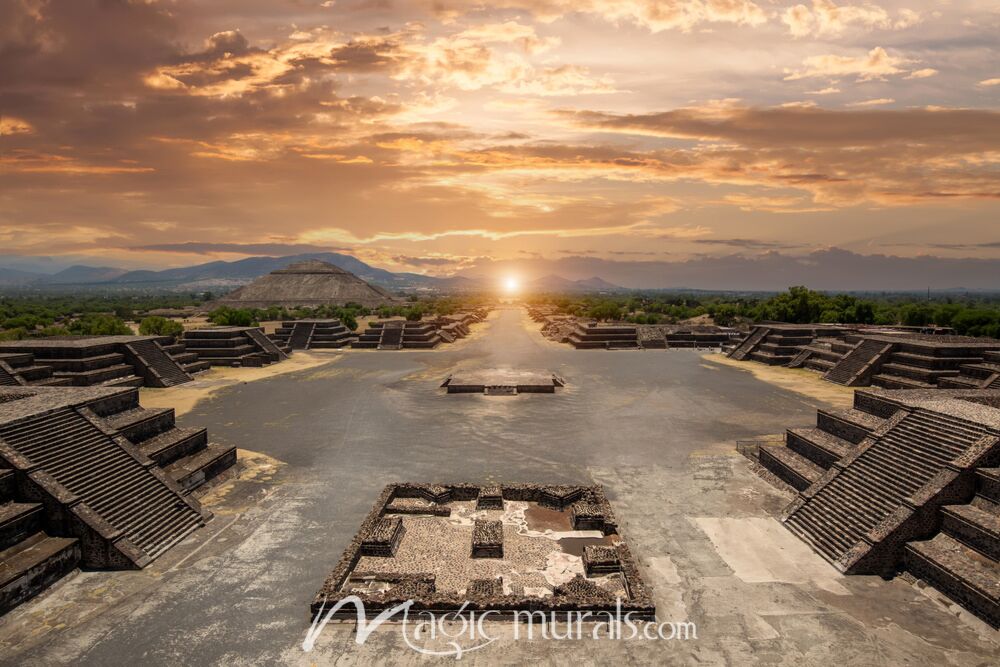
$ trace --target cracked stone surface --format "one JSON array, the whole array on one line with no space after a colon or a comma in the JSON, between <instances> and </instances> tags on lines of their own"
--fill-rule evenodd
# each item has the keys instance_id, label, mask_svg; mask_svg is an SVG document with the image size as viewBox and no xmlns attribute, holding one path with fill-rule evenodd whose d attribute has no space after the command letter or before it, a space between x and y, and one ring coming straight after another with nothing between
<instances>
[{"instance_id":1,"label":"cracked stone surface","mask_svg":"<svg viewBox=\"0 0 1000 667\"><path fill-rule=\"evenodd\" d=\"M21 665L216 664L425 664L431 661L409 649L395 626L383 626L358 647L352 625L329 625L310 654L303 653L308 603L387 483L401 480L602 484L663 619L697 622L699 639L685 642L515 641L512 624L490 624L495 643L462 659L469 664L558 664L977 665L994 663L999 649L995 634L932 592L900 578L842 577L774 520L788 499L748 471L748 462L734 451L734 442L814 424L816 409L832 405L765 382L739 367L705 362L697 350L579 351L544 339L522 310L498 310L474 334L444 349L386 354L330 353L327 365L222 388L182 417L181 425L207 426L214 439L267 455L274 464L267 473L235 483L210 504L216 519L145 570L134 572L88 572L68 577L44 595L7 615L0 623L0 663ZM567 379L567 387L544 401L518 396L492 401L437 392L442 376L501 366L550 370ZM552 587L542 576L535 587Z\"/></svg>"}]
</instances>

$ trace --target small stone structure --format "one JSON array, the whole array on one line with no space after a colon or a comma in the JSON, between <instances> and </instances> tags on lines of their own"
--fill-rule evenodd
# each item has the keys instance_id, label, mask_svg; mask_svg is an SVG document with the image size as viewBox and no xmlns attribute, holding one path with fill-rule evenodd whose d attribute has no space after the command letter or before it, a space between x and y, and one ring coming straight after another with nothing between
<instances>
[{"instance_id":1,"label":"small stone structure","mask_svg":"<svg viewBox=\"0 0 1000 667\"><path fill-rule=\"evenodd\" d=\"M599 574L606 574L620 572L622 567L620 557L616 548L609 546L603 546L589 545L584 548L583 561L587 577Z\"/></svg>"},{"instance_id":2,"label":"small stone structure","mask_svg":"<svg viewBox=\"0 0 1000 667\"><path fill-rule=\"evenodd\" d=\"M456 611L494 611L498 618L512 618L515 611L535 611L564 615L569 612L615 612L620 602L622 614L630 613L635 620L655 619L655 607L630 550L618 532L616 520L601 487L527 484L478 485L472 484L399 484L388 485L310 606L313 616L324 616L331 607L348 595L359 595L370 618L406 600L413 600L412 610L443 614ZM392 557L365 555L374 535L381 544L405 529ZM562 536L587 542L584 559L562 550ZM552 559L560 565L545 577L542 573ZM337 617L354 617L354 608L339 610ZM556 521L529 528L533 521ZM613 555L605 549L590 550L590 545L611 548ZM586 530L573 526L579 519L586 524ZM387 519L400 522L398 531ZM531 519L535 512L545 518ZM547 576L556 578L547 584Z\"/></svg>"},{"instance_id":3,"label":"small stone structure","mask_svg":"<svg viewBox=\"0 0 1000 667\"><path fill-rule=\"evenodd\" d=\"M830 339L841 339L857 327L825 324L801 324L767 323L756 326L749 335L729 352L729 357L738 360L748 359L769 365L787 366L795 362L804 348L811 345L819 338Z\"/></svg>"},{"instance_id":4,"label":"small stone structure","mask_svg":"<svg viewBox=\"0 0 1000 667\"><path fill-rule=\"evenodd\" d=\"M273 337L278 344L293 350L304 349L332 349L345 347L358 339L339 319L304 319L282 322L282 326L277 329Z\"/></svg>"},{"instance_id":5,"label":"small stone structure","mask_svg":"<svg viewBox=\"0 0 1000 667\"><path fill-rule=\"evenodd\" d=\"M193 496L204 484L236 463L236 447L208 443L206 429L177 428L172 409L146 409L139 406L139 389L123 387L3 387L0 394L0 614L26 600L75 567L132 569L144 567L205 523L209 516Z\"/></svg>"},{"instance_id":6,"label":"small stone structure","mask_svg":"<svg viewBox=\"0 0 1000 667\"><path fill-rule=\"evenodd\" d=\"M260 327L220 326L189 330L184 333L183 342L188 353L194 353L200 362L215 366L242 367L260 367L281 361L288 358L290 349L268 338Z\"/></svg>"},{"instance_id":7,"label":"small stone structure","mask_svg":"<svg viewBox=\"0 0 1000 667\"><path fill-rule=\"evenodd\" d=\"M763 444L755 450L761 468L798 493L782 515L784 525L845 574L879 574L887 577L904 568L929 583L995 627L1000 627L1000 467L1000 390L940 389L895 390L866 389L855 392L853 409L842 411L819 410L816 429L788 429L785 444Z\"/></svg>"},{"instance_id":8,"label":"small stone structure","mask_svg":"<svg viewBox=\"0 0 1000 667\"><path fill-rule=\"evenodd\" d=\"M50 380L61 380L72 386L168 387L192 381L192 374L208 368L179 347L171 337L115 335L111 336L61 336L0 343L0 354L30 354L33 358L33 365L51 368Z\"/></svg>"},{"instance_id":9,"label":"small stone structure","mask_svg":"<svg viewBox=\"0 0 1000 667\"><path fill-rule=\"evenodd\" d=\"M477 500L476 508L479 510L504 510L502 488L498 485L481 486Z\"/></svg>"},{"instance_id":10,"label":"small stone structure","mask_svg":"<svg viewBox=\"0 0 1000 667\"><path fill-rule=\"evenodd\" d=\"M470 393L490 395L515 395L527 393L555 393L556 389L565 386L565 380L553 374L548 375L504 369L486 371L472 372L456 376L450 376L440 385L449 394L466 394Z\"/></svg>"},{"instance_id":11,"label":"small stone structure","mask_svg":"<svg viewBox=\"0 0 1000 667\"><path fill-rule=\"evenodd\" d=\"M890 389L926 389L938 386L945 388L987 388L1000 380L1000 340L944 335L927 335L907 333L894 334L868 334L864 332L847 336L845 342L852 346L824 375L825 380L849 386L878 386Z\"/></svg>"},{"instance_id":12,"label":"small stone structure","mask_svg":"<svg viewBox=\"0 0 1000 667\"><path fill-rule=\"evenodd\" d=\"M476 519L473 527L471 545L471 554L473 558L503 558L503 527L501 522L496 520Z\"/></svg>"},{"instance_id":13,"label":"small stone structure","mask_svg":"<svg viewBox=\"0 0 1000 667\"><path fill-rule=\"evenodd\" d=\"M361 554L368 556L393 557L405 530L400 517L381 518L372 524L363 539L361 546Z\"/></svg>"}]
</instances>

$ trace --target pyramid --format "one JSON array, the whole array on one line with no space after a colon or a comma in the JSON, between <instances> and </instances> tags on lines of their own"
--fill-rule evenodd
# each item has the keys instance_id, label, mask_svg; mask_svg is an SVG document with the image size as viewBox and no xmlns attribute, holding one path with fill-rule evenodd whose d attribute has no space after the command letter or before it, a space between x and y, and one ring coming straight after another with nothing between
<instances>
[{"instance_id":1,"label":"pyramid","mask_svg":"<svg viewBox=\"0 0 1000 667\"><path fill-rule=\"evenodd\" d=\"M273 306L292 308L297 307L315 307L323 305L335 305L342 306L350 302L357 303L367 307L374 307L397 300L387 290L370 284L351 273L332 264L318 260L305 260L274 271L222 297L213 303L212 307L226 306L234 308L265 308Z\"/></svg>"}]
</instances>

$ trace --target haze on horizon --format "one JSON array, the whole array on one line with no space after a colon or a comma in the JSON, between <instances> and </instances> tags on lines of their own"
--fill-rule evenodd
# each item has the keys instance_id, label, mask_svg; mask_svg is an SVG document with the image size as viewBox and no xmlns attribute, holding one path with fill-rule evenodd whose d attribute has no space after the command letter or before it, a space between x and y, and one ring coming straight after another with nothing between
<instances>
[{"instance_id":1,"label":"haze on horizon","mask_svg":"<svg viewBox=\"0 0 1000 667\"><path fill-rule=\"evenodd\" d=\"M972 257L979 275L1000 265L1000 47L1000 10L995 2L728 0L218 0L7 0L0 13L0 255L125 267L162 268L252 256L337 250L390 270L447 275L523 265L537 276L582 260L624 267L708 259L706 266L734 267L763 258L809 263L810 257L851 258L824 271L850 271L858 255L894 255L917 277L923 268ZM739 286L739 269L715 279Z\"/></svg>"}]
</instances>

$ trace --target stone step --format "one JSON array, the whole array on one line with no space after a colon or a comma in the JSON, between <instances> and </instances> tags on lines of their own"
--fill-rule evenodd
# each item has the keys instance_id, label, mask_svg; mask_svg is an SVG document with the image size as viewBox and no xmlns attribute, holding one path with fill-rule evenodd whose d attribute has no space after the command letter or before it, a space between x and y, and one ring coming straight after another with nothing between
<instances>
[{"instance_id":1,"label":"stone step","mask_svg":"<svg viewBox=\"0 0 1000 667\"><path fill-rule=\"evenodd\" d=\"M186 533L202 524L203 520L199 512L112 439L83 416L70 408L63 408L31 419L0 427L0 437L20 454L26 457L69 491L77 496L110 525L119 530L138 548L154 559L163 541L171 539L169 535L161 535L162 531ZM174 522L179 515L184 521Z\"/></svg>"},{"instance_id":2,"label":"stone step","mask_svg":"<svg viewBox=\"0 0 1000 667\"><path fill-rule=\"evenodd\" d=\"M135 356L136 365L144 365L150 373L156 376L155 380L149 378L153 386L159 386L168 387L190 382L191 378L173 358L166 353L155 340L148 339L133 342L126 345L126 349L131 351Z\"/></svg>"},{"instance_id":3,"label":"stone step","mask_svg":"<svg viewBox=\"0 0 1000 667\"><path fill-rule=\"evenodd\" d=\"M199 360L194 362L188 363L183 365L186 372L190 375L192 375L209 370L212 366L211 362Z\"/></svg>"},{"instance_id":4,"label":"stone step","mask_svg":"<svg viewBox=\"0 0 1000 667\"><path fill-rule=\"evenodd\" d=\"M879 373L871 378L871 385L888 389L934 389L935 385L920 381L893 375Z\"/></svg>"},{"instance_id":5,"label":"stone step","mask_svg":"<svg viewBox=\"0 0 1000 667\"><path fill-rule=\"evenodd\" d=\"M854 444L817 428L797 428L786 431L786 444L789 448L825 469L829 468L834 462L845 456L854 449Z\"/></svg>"},{"instance_id":6,"label":"stone step","mask_svg":"<svg viewBox=\"0 0 1000 667\"><path fill-rule=\"evenodd\" d=\"M0 503L13 501L16 490L16 477L13 470L0 468Z\"/></svg>"},{"instance_id":7,"label":"stone step","mask_svg":"<svg viewBox=\"0 0 1000 667\"><path fill-rule=\"evenodd\" d=\"M104 383L113 380L135 377L135 369L129 364L118 364L110 366L80 372L68 371L55 371L52 376L59 378L67 378L71 380L74 386L91 386Z\"/></svg>"},{"instance_id":8,"label":"stone step","mask_svg":"<svg viewBox=\"0 0 1000 667\"><path fill-rule=\"evenodd\" d=\"M1000 468L984 468L976 468L977 495L991 502L1000 504Z\"/></svg>"},{"instance_id":9,"label":"stone step","mask_svg":"<svg viewBox=\"0 0 1000 667\"><path fill-rule=\"evenodd\" d=\"M947 506L942 508L942 531L966 545L976 550L995 561L1000 559L1000 516L972 504Z\"/></svg>"},{"instance_id":10,"label":"stone step","mask_svg":"<svg viewBox=\"0 0 1000 667\"><path fill-rule=\"evenodd\" d=\"M43 526L43 506L39 503L6 502L0 504L0 551L5 550L33 534L42 530Z\"/></svg>"},{"instance_id":11,"label":"stone step","mask_svg":"<svg viewBox=\"0 0 1000 667\"><path fill-rule=\"evenodd\" d=\"M896 352L892 354L892 362L914 367L922 367L926 369L958 369L961 364L974 363L980 361L980 357L951 357L931 356L905 352Z\"/></svg>"},{"instance_id":12,"label":"stone step","mask_svg":"<svg viewBox=\"0 0 1000 667\"><path fill-rule=\"evenodd\" d=\"M978 363L974 364L968 364L962 365L960 369L963 375L983 380L991 378L994 375L1000 373L1000 363Z\"/></svg>"},{"instance_id":13,"label":"stone step","mask_svg":"<svg viewBox=\"0 0 1000 667\"><path fill-rule=\"evenodd\" d=\"M111 387L119 387L123 388L128 387L138 388L144 386L144 379L138 376L132 375L117 378L98 383L100 386Z\"/></svg>"},{"instance_id":14,"label":"stone step","mask_svg":"<svg viewBox=\"0 0 1000 667\"><path fill-rule=\"evenodd\" d=\"M904 563L909 571L981 618L995 628L1000 627L1000 569L995 561L968 547L946 534L940 533L931 540L907 543L904 553Z\"/></svg>"},{"instance_id":15,"label":"stone step","mask_svg":"<svg viewBox=\"0 0 1000 667\"><path fill-rule=\"evenodd\" d=\"M929 369L916 366L912 366L895 363L889 363L881 365L880 373L919 381L931 384L936 384L939 379L943 377L952 377L960 375L960 371L956 369Z\"/></svg>"},{"instance_id":16,"label":"stone step","mask_svg":"<svg viewBox=\"0 0 1000 667\"><path fill-rule=\"evenodd\" d=\"M197 353L184 351L176 354L172 354L171 357L175 362L183 366L197 361L198 357Z\"/></svg>"},{"instance_id":17,"label":"stone step","mask_svg":"<svg viewBox=\"0 0 1000 667\"><path fill-rule=\"evenodd\" d=\"M853 408L842 410L817 410L817 427L823 431L854 444L858 444L883 424L885 420L857 409Z\"/></svg>"},{"instance_id":18,"label":"stone step","mask_svg":"<svg viewBox=\"0 0 1000 667\"><path fill-rule=\"evenodd\" d=\"M39 532L0 552L0 616L43 591L78 566L81 558L78 540L74 538L52 537L42 532Z\"/></svg>"},{"instance_id":19,"label":"stone step","mask_svg":"<svg viewBox=\"0 0 1000 667\"><path fill-rule=\"evenodd\" d=\"M186 428L174 427L167 431L146 440L139 447L140 452L157 463L160 467L164 467L180 458L190 455L202 449L208 444L207 428Z\"/></svg>"},{"instance_id":20,"label":"stone step","mask_svg":"<svg viewBox=\"0 0 1000 667\"><path fill-rule=\"evenodd\" d=\"M106 424L119 431L134 444L138 444L147 439L158 435L173 428L175 424L175 414L173 408L147 408L137 407L109 416L105 418Z\"/></svg>"},{"instance_id":21,"label":"stone step","mask_svg":"<svg viewBox=\"0 0 1000 667\"><path fill-rule=\"evenodd\" d=\"M205 448L189 456L180 458L166 467L165 472L184 489L185 493L189 493L207 482L220 473L234 465L237 460L237 447L218 443L209 443Z\"/></svg>"},{"instance_id":22,"label":"stone step","mask_svg":"<svg viewBox=\"0 0 1000 667\"><path fill-rule=\"evenodd\" d=\"M778 444L774 445L761 445L759 449L759 463L800 492L815 483L824 474L825 470L811 461L783 445Z\"/></svg>"}]
</instances>

